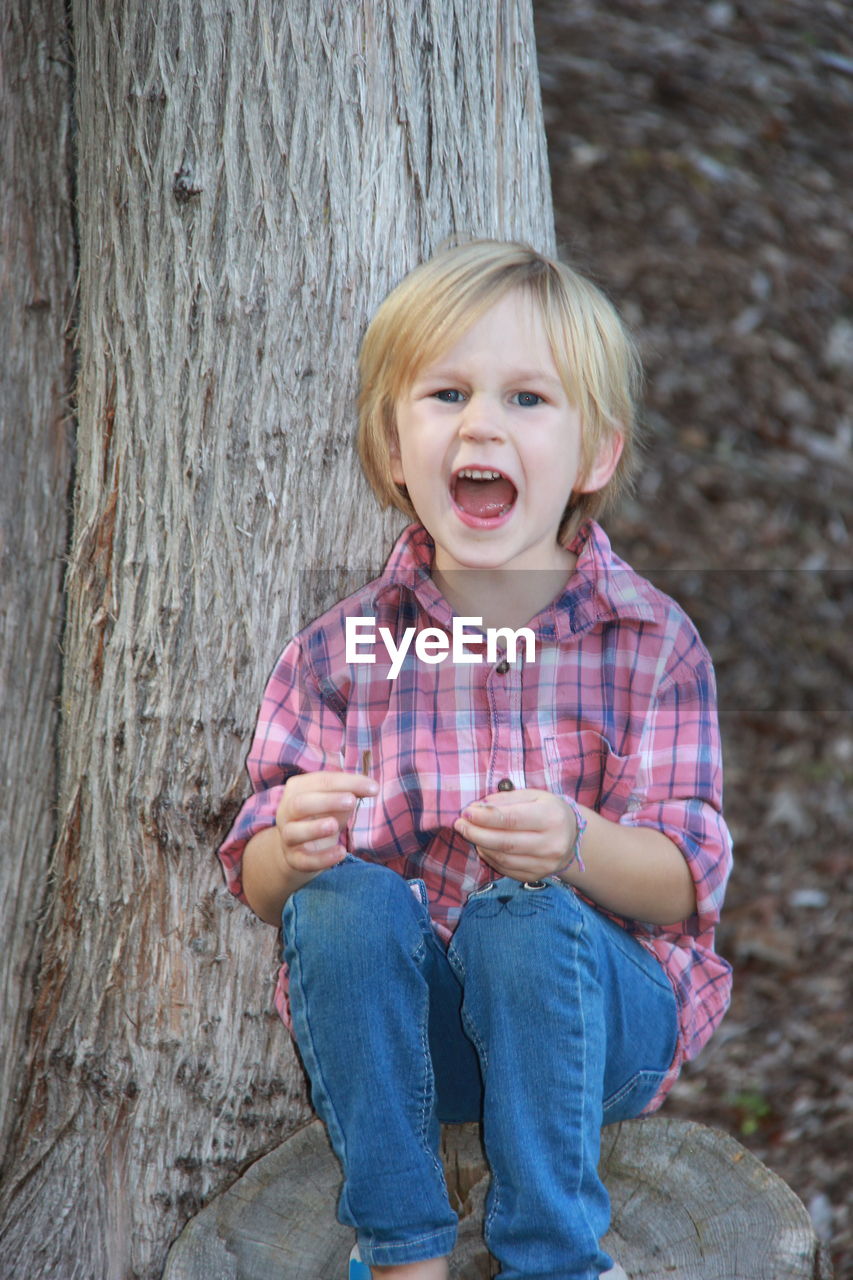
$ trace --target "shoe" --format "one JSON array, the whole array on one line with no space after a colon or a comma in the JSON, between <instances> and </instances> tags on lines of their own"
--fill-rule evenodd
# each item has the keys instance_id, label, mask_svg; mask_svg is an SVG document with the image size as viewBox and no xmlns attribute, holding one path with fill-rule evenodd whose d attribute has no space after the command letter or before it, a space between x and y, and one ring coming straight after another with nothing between
<instances>
[{"instance_id":1,"label":"shoe","mask_svg":"<svg viewBox=\"0 0 853 1280\"><path fill-rule=\"evenodd\" d=\"M352 1248L349 1261L348 1280L371 1280L371 1273L370 1269L366 1264L362 1262L357 1245Z\"/></svg>"},{"instance_id":2,"label":"shoe","mask_svg":"<svg viewBox=\"0 0 853 1280\"><path fill-rule=\"evenodd\" d=\"M371 1273L369 1267L361 1261L357 1244L351 1251L349 1262L348 1280L371 1280ZM627 1273L617 1264L605 1273L601 1273L600 1280L629 1280Z\"/></svg>"}]
</instances>

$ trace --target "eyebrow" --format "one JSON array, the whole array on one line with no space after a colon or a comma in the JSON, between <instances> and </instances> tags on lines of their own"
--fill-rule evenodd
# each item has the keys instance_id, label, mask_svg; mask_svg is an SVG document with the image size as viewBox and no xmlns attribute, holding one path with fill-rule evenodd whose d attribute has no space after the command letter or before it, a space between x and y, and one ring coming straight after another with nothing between
<instances>
[{"instance_id":1,"label":"eyebrow","mask_svg":"<svg viewBox=\"0 0 853 1280\"><path fill-rule=\"evenodd\" d=\"M546 373L543 369L509 369L503 376L502 380L507 383L518 384L538 382L557 387L562 387L562 381L558 376ZM452 382L466 380L460 371L451 366L436 365L423 368L416 376L414 381L433 380Z\"/></svg>"},{"instance_id":2,"label":"eyebrow","mask_svg":"<svg viewBox=\"0 0 853 1280\"><path fill-rule=\"evenodd\" d=\"M516 370L510 369L506 377L508 382L533 382L538 381L557 386L562 386L562 382L558 376L547 373L543 370L533 369L522 369Z\"/></svg>"}]
</instances>

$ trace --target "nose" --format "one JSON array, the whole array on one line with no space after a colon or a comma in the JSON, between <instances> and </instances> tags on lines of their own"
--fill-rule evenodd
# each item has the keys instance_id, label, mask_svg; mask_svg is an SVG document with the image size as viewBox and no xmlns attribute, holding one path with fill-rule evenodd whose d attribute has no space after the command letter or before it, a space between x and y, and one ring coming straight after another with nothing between
<instances>
[{"instance_id":1,"label":"nose","mask_svg":"<svg viewBox=\"0 0 853 1280\"><path fill-rule=\"evenodd\" d=\"M473 396L466 404L459 422L459 434L462 439L480 443L488 440L501 441L505 439L506 434L503 422L502 410L500 404L486 397Z\"/></svg>"}]
</instances>

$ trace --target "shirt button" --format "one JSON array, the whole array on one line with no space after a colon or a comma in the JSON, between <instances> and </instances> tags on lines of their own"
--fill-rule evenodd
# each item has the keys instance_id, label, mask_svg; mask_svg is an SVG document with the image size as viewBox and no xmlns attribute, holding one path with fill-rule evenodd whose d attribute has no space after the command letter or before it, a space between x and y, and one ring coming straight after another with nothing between
<instances>
[{"instance_id":1,"label":"shirt button","mask_svg":"<svg viewBox=\"0 0 853 1280\"><path fill-rule=\"evenodd\" d=\"M504 658L496 665L495 669L497 673L502 675L508 672L510 665L506 658Z\"/></svg>"},{"instance_id":2,"label":"shirt button","mask_svg":"<svg viewBox=\"0 0 853 1280\"><path fill-rule=\"evenodd\" d=\"M505 792L512 791L515 789L512 781L508 778L502 778L497 785L497 790L500 792Z\"/></svg>"}]
</instances>

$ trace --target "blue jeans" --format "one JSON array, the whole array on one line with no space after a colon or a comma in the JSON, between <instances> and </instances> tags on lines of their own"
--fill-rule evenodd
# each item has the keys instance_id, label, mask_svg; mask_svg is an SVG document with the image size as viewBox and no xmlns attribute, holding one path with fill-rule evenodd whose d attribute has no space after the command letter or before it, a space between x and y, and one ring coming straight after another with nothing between
<instances>
[{"instance_id":1,"label":"blue jeans","mask_svg":"<svg viewBox=\"0 0 853 1280\"><path fill-rule=\"evenodd\" d=\"M500 1280L594 1280L613 1263L598 1243L609 1225L609 1198L597 1174L600 1126L638 1114L655 1094L676 1050L675 996L662 969L637 941L554 878L533 889L503 877L470 896L448 950L438 940L422 899L392 870L349 857L293 894L283 912L285 958L290 968L293 1030L311 1084L313 1100L345 1173L337 1216L357 1230L361 1255L367 1264L394 1265L451 1253L458 1219L450 1206L438 1152L440 1122L480 1120L492 1178L485 1219L485 1240L501 1265Z\"/></svg>"}]
</instances>

